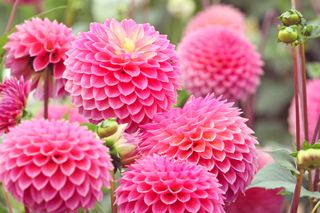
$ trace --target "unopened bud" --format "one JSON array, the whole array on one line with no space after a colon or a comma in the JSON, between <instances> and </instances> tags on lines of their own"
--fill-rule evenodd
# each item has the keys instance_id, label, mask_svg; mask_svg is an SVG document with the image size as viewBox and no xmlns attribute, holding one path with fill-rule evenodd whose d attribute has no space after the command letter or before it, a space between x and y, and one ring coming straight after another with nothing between
<instances>
[{"instance_id":1,"label":"unopened bud","mask_svg":"<svg viewBox=\"0 0 320 213\"><path fill-rule=\"evenodd\" d=\"M278 33L278 37L279 41L289 44L294 42L297 41L298 37L298 34L295 28L291 27L285 27L281 29L280 30Z\"/></svg>"},{"instance_id":2,"label":"unopened bud","mask_svg":"<svg viewBox=\"0 0 320 213\"><path fill-rule=\"evenodd\" d=\"M311 149L304 150L300 150L297 155L297 164L302 168L306 169L310 169L319 168L320 166L320 149L315 149L311 148Z\"/></svg>"},{"instance_id":3,"label":"unopened bud","mask_svg":"<svg viewBox=\"0 0 320 213\"><path fill-rule=\"evenodd\" d=\"M302 19L302 15L299 11L295 10L289 10L291 11L287 11L283 13L280 17L280 18L282 22L285 26L298 25L301 23Z\"/></svg>"},{"instance_id":4,"label":"unopened bud","mask_svg":"<svg viewBox=\"0 0 320 213\"><path fill-rule=\"evenodd\" d=\"M102 122L98 124L97 133L99 137L103 139L104 138L108 137L116 133L118 129L118 124L115 120L111 119L103 121Z\"/></svg>"}]
</instances>

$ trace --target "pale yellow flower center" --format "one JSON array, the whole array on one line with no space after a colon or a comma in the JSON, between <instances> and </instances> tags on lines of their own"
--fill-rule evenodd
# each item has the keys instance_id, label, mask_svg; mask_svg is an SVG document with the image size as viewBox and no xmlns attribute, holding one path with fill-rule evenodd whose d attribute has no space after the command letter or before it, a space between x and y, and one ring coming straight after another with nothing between
<instances>
[{"instance_id":1,"label":"pale yellow flower center","mask_svg":"<svg viewBox=\"0 0 320 213\"><path fill-rule=\"evenodd\" d=\"M123 48L128 52L133 52L135 48L135 43L132 39L125 37L124 39Z\"/></svg>"}]
</instances>

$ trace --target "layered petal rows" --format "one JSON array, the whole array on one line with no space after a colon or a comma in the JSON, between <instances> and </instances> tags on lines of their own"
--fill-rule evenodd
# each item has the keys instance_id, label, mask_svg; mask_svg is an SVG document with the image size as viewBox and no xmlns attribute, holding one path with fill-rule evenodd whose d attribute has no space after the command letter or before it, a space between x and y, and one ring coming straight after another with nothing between
<instances>
[{"instance_id":1,"label":"layered petal rows","mask_svg":"<svg viewBox=\"0 0 320 213\"><path fill-rule=\"evenodd\" d=\"M38 213L46 212L51 213L77 212L79 208L87 209L93 207L97 200L101 200L103 195L102 188L104 186L108 187L111 177L110 172L113 168L108 151L101 141L97 139L93 133L75 123L70 123L63 121L51 121L40 119L36 119L23 122L11 130L6 136L3 142L0 146L0 180L8 191L19 201L23 202L25 206L33 212Z\"/></svg>"},{"instance_id":2,"label":"layered petal rows","mask_svg":"<svg viewBox=\"0 0 320 213\"><path fill-rule=\"evenodd\" d=\"M260 77L263 72L261 68L263 63L258 52L256 52L254 46L247 40L237 33L229 29L221 27L208 27L197 31L186 36L181 43L179 47L179 54L181 57L183 83L187 90L196 96L203 96L213 92L217 95L222 95L226 98L233 101L238 100L244 100L250 95L254 93L260 82Z\"/></svg>"},{"instance_id":3,"label":"layered petal rows","mask_svg":"<svg viewBox=\"0 0 320 213\"><path fill-rule=\"evenodd\" d=\"M128 170L123 175L119 182L120 184L116 192L116 202L119 206L119 213L143 213L147 212L176 213L193 213L197 212L202 213L208 212L223 213L223 196L216 179L212 174L206 171L203 167L184 161L185 162L172 159L167 159L166 157L154 155L140 159L130 166Z\"/></svg>"},{"instance_id":4,"label":"layered petal rows","mask_svg":"<svg viewBox=\"0 0 320 213\"><path fill-rule=\"evenodd\" d=\"M71 95L74 103L84 115L94 121L100 121L112 117L117 117L120 123L128 123L128 131L133 132L138 128L138 124L143 124L151 120L156 112L160 112L167 111L175 101L176 97L176 89L180 87L178 83L179 65L178 60L173 46L165 36L160 34L154 28L148 24L137 24L132 20L124 20L120 22L111 19L102 24L95 23L91 24L89 32L81 33L67 54L69 57L65 63L67 68L63 76L67 81L65 88Z\"/></svg>"},{"instance_id":5,"label":"layered petal rows","mask_svg":"<svg viewBox=\"0 0 320 213\"><path fill-rule=\"evenodd\" d=\"M238 193L243 192L251 181L256 170L256 153L255 149L256 139L253 135L253 131L245 124L246 119L240 117L239 109L232 107L232 103L228 103L220 98L214 98L212 94L204 98L191 99L182 109L173 109L165 113L160 113L155 116L152 123L142 126L142 139L139 147L142 153L149 154L155 153L182 160L186 160L205 167L216 176L226 196L225 202L230 203L235 199Z\"/></svg>"}]
</instances>

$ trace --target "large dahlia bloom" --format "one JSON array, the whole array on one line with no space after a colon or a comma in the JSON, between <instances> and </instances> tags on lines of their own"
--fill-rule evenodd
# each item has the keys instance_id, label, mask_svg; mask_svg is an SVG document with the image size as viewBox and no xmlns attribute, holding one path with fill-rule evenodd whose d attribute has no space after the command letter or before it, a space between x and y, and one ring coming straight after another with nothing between
<instances>
[{"instance_id":1,"label":"large dahlia bloom","mask_svg":"<svg viewBox=\"0 0 320 213\"><path fill-rule=\"evenodd\" d=\"M211 28L202 29L184 37L179 47L179 53L181 57L183 82L188 91L197 96L203 96L213 92L218 95L224 95L225 98L233 100L245 100L249 95L254 93L260 82L260 77L263 72L261 68L263 63L258 52L256 52L254 46L247 40L231 30L220 27L209 27Z\"/></svg>"},{"instance_id":2,"label":"large dahlia bloom","mask_svg":"<svg viewBox=\"0 0 320 213\"><path fill-rule=\"evenodd\" d=\"M176 89L179 88L178 81L179 65L177 57L173 46L165 36L160 34L153 27L148 24L138 24L131 20L124 20L121 22L111 19L102 24L95 23L91 24L89 32L81 33L67 54L69 56L65 63L67 68L63 76L67 81L65 88L71 95L74 103L86 117L97 122L108 118L117 117L120 123L128 123L128 131L132 132L136 130L139 124L143 124L151 120L155 113L168 110L175 101L176 97Z\"/></svg>"},{"instance_id":3,"label":"large dahlia bloom","mask_svg":"<svg viewBox=\"0 0 320 213\"><path fill-rule=\"evenodd\" d=\"M308 119L308 128L309 140L311 140L313 136L315 128L316 128L317 122L320 115L320 79L316 79L312 80L307 81L307 89ZM295 111L295 106L294 101L293 99L289 110L288 124L289 122L289 130L291 134L295 137L296 136L296 132ZM302 130L300 134L301 136L301 142L303 142L305 138L303 129L302 128L303 121L301 119L302 118L301 113L301 109L300 111L300 121L301 127L300 129Z\"/></svg>"},{"instance_id":4,"label":"large dahlia bloom","mask_svg":"<svg viewBox=\"0 0 320 213\"><path fill-rule=\"evenodd\" d=\"M190 99L182 109L177 108L165 113L160 113L156 115L151 123L142 126L142 138L139 147L142 154L151 154L155 153L182 160L186 160L204 166L211 172L216 175L226 196L226 203L232 202L239 192L243 192L251 181L256 171L256 157L255 144L257 143L256 138L252 136L253 132L245 123L246 119L242 118L238 108L232 107L232 103L228 103L211 95L204 98Z\"/></svg>"},{"instance_id":5,"label":"large dahlia bloom","mask_svg":"<svg viewBox=\"0 0 320 213\"><path fill-rule=\"evenodd\" d=\"M71 30L64 25L55 21L51 21L47 19L33 18L33 19L25 21L25 23L16 26L16 31L9 36L9 42L3 47L6 51L6 67L11 69L11 75L20 78L22 75L26 80L31 79L31 90L36 89L36 97L41 98L43 97L43 84L47 74L49 75L49 94L51 97L55 97L65 94L64 87L65 80L62 79L62 74L65 70L64 61L66 58L66 52L69 48L74 37L71 32Z\"/></svg>"},{"instance_id":6,"label":"large dahlia bloom","mask_svg":"<svg viewBox=\"0 0 320 213\"><path fill-rule=\"evenodd\" d=\"M98 140L93 133L75 123L70 123L63 121L52 121L40 119L33 120L24 122L14 128L8 133L0 147L0 179L7 190L19 201L23 202L25 206L33 212L38 213L46 212L53 213L76 212L79 208L88 209L94 206L95 202L102 199L103 195L102 190L103 186L109 187L109 183L111 176L109 172L113 169L108 152L108 148L103 145L102 141Z\"/></svg>"},{"instance_id":7,"label":"large dahlia bloom","mask_svg":"<svg viewBox=\"0 0 320 213\"><path fill-rule=\"evenodd\" d=\"M161 156L154 155L140 159L130 166L119 181L120 185L116 191L116 202L119 206L119 213L126 213L130 212L135 213L156 212L169 213L193 213L198 212L219 213L224 212L223 207L223 195L215 176L208 172L203 167L184 161L179 161Z\"/></svg>"},{"instance_id":8,"label":"large dahlia bloom","mask_svg":"<svg viewBox=\"0 0 320 213\"><path fill-rule=\"evenodd\" d=\"M226 207L226 212L231 213L246 213L250 212L269 213L279 213L283 212L283 208L285 200L283 196L279 195L280 189L269 190L263 188L255 187L249 189L245 191L245 193L238 196L235 202L230 205ZM258 171L264 167L269 164L273 163L274 161L271 156L267 153L263 151L258 149L257 151L258 159Z\"/></svg>"},{"instance_id":9,"label":"large dahlia bloom","mask_svg":"<svg viewBox=\"0 0 320 213\"><path fill-rule=\"evenodd\" d=\"M0 133L7 133L10 127L12 127L19 123L26 105L29 92L29 85L27 81L26 83L22 77L19 81L12 77L11 79L7 79L2 83L0 83Z\"/></svg>"},{"instance_id":10,"label":"large dahlia bloom","mask_svg":"<svg viewBox=\"0 0 320 213\"><path fill-rule=\"evenodd\" d=\"M197 30L213 26L221 26L225 28L228 28L237 32L241 34L243 34L245 30L245 19L244 15L241 11L234 7L230 5L219 4L217 5L213 5L204 10L199 13L194 17L190 21L187 26L185 32L187 34L194 32Z\"/></svg>"}]
</instances>

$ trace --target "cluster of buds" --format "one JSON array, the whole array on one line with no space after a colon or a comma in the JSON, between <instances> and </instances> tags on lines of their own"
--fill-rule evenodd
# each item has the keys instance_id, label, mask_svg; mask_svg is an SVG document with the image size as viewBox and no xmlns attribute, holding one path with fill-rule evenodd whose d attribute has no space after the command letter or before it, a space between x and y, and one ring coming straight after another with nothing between
<instances>
[{"instance_id":1,"label":"cluster of buds","mask_svg":"<svg viewBox=\"0 0 320 213\"><path fill-rule=\"evenodd\" d=\"M99 123L97 127L96 132L100 139L102 139L107 147L110 149L110 154L113 160L114 168L119 169L123 166L127 165L134 161L137 155L136 151L137 145L137 140L138 136L130 135L124 131L127 127L127 124L118 124L115 119L109 119L103 121Z\"/></svg>"},{"instance_id":2,"label":"cluster of buds","mask_svg":"<svg viewBox=\"0 0 320 213\"><path fill-rule=\"evenodd\" d=\"M281 42L288 44L297 45L301 42L303 42L306 37L310 36L313 28L311 25L306 25L306 21L300 12L294 9L290 9L292 10L287 11L280 15L279 19L280 19L282 24L278 26L279 31L278 34L278 40Z\"/></svg>"}]
</instances>

